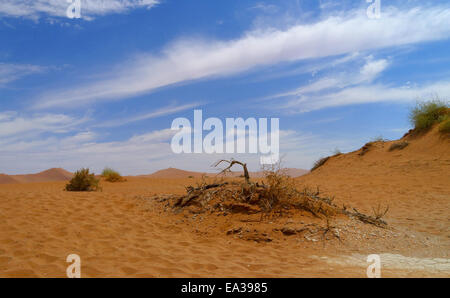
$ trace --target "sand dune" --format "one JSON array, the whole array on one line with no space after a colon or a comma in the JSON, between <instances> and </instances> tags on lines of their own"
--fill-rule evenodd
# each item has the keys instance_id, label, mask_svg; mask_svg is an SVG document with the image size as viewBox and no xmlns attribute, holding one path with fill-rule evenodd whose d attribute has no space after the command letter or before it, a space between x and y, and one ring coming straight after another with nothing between
<instances>
[{"instance_id":1,"label":"sand dune","mask_svg":"<svg viewBox=\"0 0 450 298\"><path fill-rule=\"evenodd\" d=\"M366 255L376 253L382 257L382 276L387 277L450 277L450 239L449 235L450 187L448 176L450 169L450 141L433 131L426 135L415 138L408 136L404 138L410 143L406 148L389 152L390 142L373 143L363 156L361 150L333 157L316 171L295 179L298 187L319 185L322 191L336 196L336 204L347 204L370 214L373 206L379 203L391 205L386 218L390 228L384 229L336 217L331 224L339 227L341 242L336 239L324 242L299 235L288 235L277 230L280 226L303 227L324 221L309 214L287 214L261 220L258 214L254 217L238 214L231 215L175 213L165 201L153 199L156 194L184 194L185 186L195 184L200 179L180 178L130 177L126 183L104 183L102 192L84 193L63 191L65 182L49 182L1 185L0 193L0 277L64 277L67 268L66 257L70 254L79 254L82 264L82 277L366 277ZM270 237L270 242L254 236Z\"/></svg>"},{"instance_id":2,"label":"sand dune","mask_svg":"<svg viewBox=\"0 0 450 298\"><path fill-rule=\"evenodd\" d=\"M417 136L407 135L400 140L385 142L376 142L366 147L367 151L363 153L366 149L362 148L357 151L332 157L321 167L307 175L297 178L298 183L306 185L319 186L324 191L335 196L342 203L350 203L358 200L361 210L371 213L372 208L378 204L389 205L390 210L386 217L390 222L399 223L417 231L424 231L433 233L437 235L449 235L450 193L450 139L448 135L438 134L437 127L424 135ZM401 142L409 142L405 149L388 151L392 144ZM446 247L450 252L450 246Z\"/></svg>"},{"instance_id":3,"label":"sand dune","mask_svg":"<svg viewBox=\"0 0 450 298\"><path fill-rule=\"evenodd\" d=\"M20 183L41 182L61 181L70 180L73 175L73 174L61 168L53 168L36 174L16 175L11 175L10 177L16 181Z\"/></svg>"},{"instance_id":4,"label":"sand dune","mask_svg":"<svg viewBox=\"0 0 450 298\"><path fill-rule=\"evenodd\" d=\"M173 168L169 168L161 170L149 175L143 175L139 177L160 178L183 178L196 177L196 178L200 177L206 173L189 171Z\"/></svg>"},{"instance_id":5,"label":"sand dune","mask_svg":"<svg viewBox=\"0 0 450 298\"><path fill-rule=\"evenodd\" d=\"M0 174L0 184L28 183L35 182L42 182L63 181L70 180L74 174L61 168L53 168L36 174L13 175ZM208 173L189 171L173 168L167 168L148 175L140 175L135 177L158 178L169 178L173 179L184 178L201 178L203 175L211 177L218 175L218 173ZM298 177L309 172L307 170L292 168L285 169L286 174L292 177ZM225 175L227 177L240 177L244 172L232 172ZM251 177L258 178L263 177L263 172L250 172Z\"/></svg>"},{"instance_id":6,"label":"sand dune","mask_svg":"<svg viewBox=\"0 0 450 298\"><path fill-rule=\"evenodd\" d=\"M206 176L213 177L219 174L219 171L212 173L187 171L174 168L170 168L161 170L149 175L142 175L138 177L159 178L199 178L204 175ZM309 172L308 170L293 168L287 168L283 170L286 174L293 178L301 176ZM222 176L229 177L238 177L244 174L242 171L234 171L227 173ZM249 172L249 175L254 178L260 178L264 176L264 174L261 170L257 172Z\"/></svg>"},{"instance_id":7,"label":"sand dune","mask_svg":"<svg viewBox=\"0 0 450 298\"><path fill-rule=\"evenodd\" d=\"M19 183L19 181L8 175L4 174L0 174L0 184L10 184Z\"/></svg>"}]
</instances>

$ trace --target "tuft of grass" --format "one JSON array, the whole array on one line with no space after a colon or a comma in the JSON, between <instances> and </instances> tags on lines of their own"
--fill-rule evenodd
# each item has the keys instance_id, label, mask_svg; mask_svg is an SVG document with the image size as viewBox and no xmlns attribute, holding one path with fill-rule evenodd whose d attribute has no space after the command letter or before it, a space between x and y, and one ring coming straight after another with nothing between
<instances>
[{"instance_id":1,"label":"tuft of grass","mask_svg":"<svg viewBox=\"0 0 450 298\"><path fill-rule=\"evenodd\" d=\"M366 143L361 149L361 152L359 154L360 156L364 156L367 152L369 152L372 147L373 147L374 143L374 141Z\"/></svg>"},{"instance_id":2,"label":"tuft of grass","mask_svg":"<svg viewBox=\"0 0 450 298\"><path fill-rule=\"evenodd\" d=\"M101 175L105 180L105 181L112 182L122 182L126 181L119 173L111 168L108 168L108 167L104 169Z\"/></svg>"},{"instance_id":3,"label":"tuft of grass","mask_svg":"<svg viewBox=\"0 0 450 298\"><path fill-rule=\"evenodd\" d=\"M89 172L89 169L85 168L83 168L77 171L76 171L73 177L70 181L66 186L66 190L69 191L96 191L100 190L99 183L99 179L96 178L94 174Z\"/></svg>"},{"instance_id":4,"label":"tuft of grass","mask_svg":"<svg viewBox=\"0 0 450 298\"><path fill-rule=\"evenodd\" d=\"M335 150L333 152L333 156L338 156L342 154L341 150L337 148L335 148Z\"/></svg>"},{"instance_id":5,"label":"tuft of grass","mask_svg":"<svg viewBox=\"0 0 450 298\"><path fill-rule=\"evenodd\" d=\"M373 138L372 139L370 143L382 142L386 142L386 140L382 135L378 135L380 136L377 136Z\"/></svg>"},{"instance_id":6,"label":"tuft of grass","mask_svg":"<svg viewBox=\"0 0 450 298\"><path fill-rule=\"evenodd\" d=\"M411 111L409 117L411 122L414 126L416 131L421 132L427 131L429 129L435 124L447 121L450 109L448 102L443 101L437 98L430 101L419 103Z\"/></svg>"},{"instance_id":7,"label":"tuft of grass","mask_svg":"<svg viewBox=\"0 0 450 298\"><path fill-rule=\"evenodd\" d=\"M394 143L390 146L389 151L400 150L401 150L408 146L410 144L406 141L404 141L400 142Z\"/></svg>"},{"instance_id":8,"label":"tuft of grass","mask_svg":"<svg viewBox=\"0 0 450 298\"><path fill-rule=\"evenodd\" d=\"M315 160L313 167L311 168L311 172L317 169L322 166L327 162L330 157L325 157L320 159L316 161Z\"/></svg>"}]
</instances>

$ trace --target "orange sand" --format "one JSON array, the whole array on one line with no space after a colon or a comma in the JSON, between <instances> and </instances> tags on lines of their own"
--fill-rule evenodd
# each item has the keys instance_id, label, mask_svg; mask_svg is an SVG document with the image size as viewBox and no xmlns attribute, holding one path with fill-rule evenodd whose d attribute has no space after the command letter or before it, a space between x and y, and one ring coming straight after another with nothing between
<instances>
[{"instance_id":1,"label":"orange sand","mask_svg":"<svg viewBox=\"0 0 450 298\"><path fill-rule=\"evenodd\" d=\"M449 219L450 209L450 141L430 134L422 138L411 140L409 146L399 151L387 152L390 143L378 143L363 156L358 155L359 151L331 158L324 166L311 173L296 179L299 187L304 185L319 186L327 193L336 195L336 202L347 204L367 213L378 203L391 205L386 218L391 228L388 232L368 225L352 227L354 222L340 222L344 241L312 241L296 236L285 236L281 233L271 232L272 242L257 242L225 234L231 228L268 230L274 225L293 225L319 221L311 216L305 215L249 222L239 215L217 216L174 214L171 210L164 211L164 204L149 200L155 194L184 193L184 187L193 183L193 179L129 177L127 182L114 184L102 182L103 191L92 193L72 193L63 191L65 182L48 182L0 185L0 277L64 277L68 265L65 261L68 254L77 254L81 257L82 277L366 277L366 258L368 254L380 254L382 259L382 277L399 276L415 277L434 276L450 277L449 253L450 249Z\"/></svg>"}]
</instances>

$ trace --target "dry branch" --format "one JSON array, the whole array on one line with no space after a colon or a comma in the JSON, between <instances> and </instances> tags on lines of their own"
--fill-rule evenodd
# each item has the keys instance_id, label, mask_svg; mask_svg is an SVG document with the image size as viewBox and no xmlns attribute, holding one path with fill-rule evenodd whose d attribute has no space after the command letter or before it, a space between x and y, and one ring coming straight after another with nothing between
<instances>
[{"instance_id":1,"label":"dry branch","mask_svg":"<svg viewBox=\"0 0 450 298\"><path fill-rule=\"evenodd\" d=\"M244 177L247 184L250 184L250 180L249 173L247 168L247 164L241 162L233 159L229 159L231 160L220 160L213 165L215 167L216 167L223 162L230 164L228 166L219 173L221 174L228 172L231 172L231 168L236 164L240 165L243 167L244 173Z\"/></svg>"}]
</instances>

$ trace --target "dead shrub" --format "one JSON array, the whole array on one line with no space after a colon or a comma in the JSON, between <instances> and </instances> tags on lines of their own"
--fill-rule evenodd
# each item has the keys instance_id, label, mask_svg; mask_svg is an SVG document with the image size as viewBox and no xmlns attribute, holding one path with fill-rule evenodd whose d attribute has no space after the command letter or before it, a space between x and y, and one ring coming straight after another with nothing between
<instances>
[{"instance_id":1,"label":"dead shrub","mask_svg":"<svg viewBox=\"0 0 450 298\"><path fill-rule=\"evenodd\" d=\"M384 228L387 224L380 218L386 213L377 213L374 217L359 213L355 208L353 213L345 208L340 208L333 202L334 198L321 195L319 188L312 190L306 187L301 190L297 189L294 179L287 175L285 171L278 164L264 169L264 178L259 182L251 182L249 176L245 174L243 181L229 180L220 180L208 181L204 179L195 186L186 186L186 194L182 196L172 196L174 212L181 212L185 210L195 214L209 212L223 212L223 215L238 213L250 215L260 213L262 219L265 214L269 215L282 214L289 210L300 210L308 212L317 217L327 219L339 214L343 214L369 224ZM229 165L225 170L229 170L231 164L239 164L246 169L246 164L230 160Z\"/></svg>"},{"instance_id":2,"label":"dead shrub","mask_svg":"<svg viewBox=\"0 0 450 298\"><path fill-rule=\"evenodd\" d=\"M382 208L381 204L378 204L377 207L372 207L372 210L375 218L377 219L381 219L386 215L389 210L389 205L386 206L386 208Z\"/></svg>"}]
</instances>

